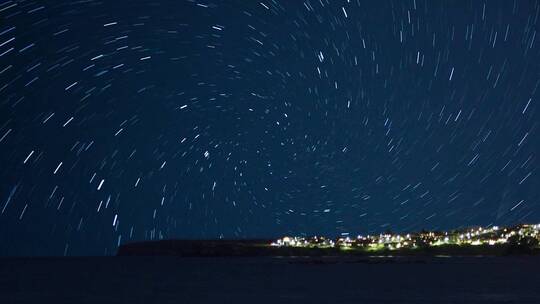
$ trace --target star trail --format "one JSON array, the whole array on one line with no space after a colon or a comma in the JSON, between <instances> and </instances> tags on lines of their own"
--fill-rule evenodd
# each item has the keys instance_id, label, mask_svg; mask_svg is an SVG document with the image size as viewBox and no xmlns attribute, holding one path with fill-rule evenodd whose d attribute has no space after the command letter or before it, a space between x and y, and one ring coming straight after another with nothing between
<instances>
[{"instance_id":1,"label":"star trail","mask_svg":"<svg viewBox=\"0 0 540 304\"><path fill-rule=\"evenodd\" d=\"M14 1L1 1L0 7L0 254L111 255L125 242L179 238L273 238L285 235L336 235L429 229L448 229L477 225L508 225L525 222L540 223L540 184L538 179L540 54L539 29L540 1L362 1L358 0L260 1Z\"/></svg>"}]
</instances>

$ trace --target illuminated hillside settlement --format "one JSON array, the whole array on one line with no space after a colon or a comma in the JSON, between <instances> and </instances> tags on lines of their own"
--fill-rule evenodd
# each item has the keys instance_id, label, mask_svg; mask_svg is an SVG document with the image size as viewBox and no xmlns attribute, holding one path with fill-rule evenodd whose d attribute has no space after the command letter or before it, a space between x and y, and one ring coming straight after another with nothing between
<instances>
[{"instance_id":1,"label":"illuminated hillside settlement","mask_svg":"<svg viewBox=\"0 0 540 304\"><path fill-rule=\"evenodd\" d=\"M271 246L280 247L318 248L322 249L337 248L345 250L354 250L373 251L388 250L411 249L420 249L445 245L452 246L479 246L481 245L490 246L516 244L532 247L538 247L540 240L540 224L533 225L527 224L524 224L511 227L497 227L499 226L467 228L444 232L428 231L424 231L416 233L402 234L387 233L354 237L344 236L334 239L316 236L307 238L305 237L284 237L272 242Z\"/></svg>"}]
</instances>

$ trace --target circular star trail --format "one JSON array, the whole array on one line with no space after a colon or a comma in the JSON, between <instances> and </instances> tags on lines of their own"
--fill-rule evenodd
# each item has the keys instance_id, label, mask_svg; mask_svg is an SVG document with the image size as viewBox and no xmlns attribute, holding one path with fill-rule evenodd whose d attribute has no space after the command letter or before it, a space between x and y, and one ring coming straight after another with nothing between
<instances>
[{"instance_id":1,"label":"circular star trail","mask_svg":"<svg viewBox=\"0 0 540 304\"><path fill-rule=\"evenodd\" d=\"M287 234L328 235L457 228L461 226L539 222L540 216L538 181L540 52L539 29L540 2L534 1L330 1L326 0L292 1L8 1L0 2L0 254L113 254L120 243L171 238L266 238Z\"/></svg>"}]
</instances>

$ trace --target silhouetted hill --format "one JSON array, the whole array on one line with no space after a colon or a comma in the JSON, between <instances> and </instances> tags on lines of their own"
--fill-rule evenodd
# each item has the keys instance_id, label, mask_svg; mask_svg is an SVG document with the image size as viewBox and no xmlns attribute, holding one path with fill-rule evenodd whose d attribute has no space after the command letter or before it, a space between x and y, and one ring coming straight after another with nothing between
<instances>
[{"instance_id":1,"label":"silhouetted hill","mask_svg":"<svg viewBox=\"0 0 540 304\"><path fill-rule=\"evenodd\" d=\"M190 257L213 256L263 256L272 254L267 254L269 250L274 249L268 246L272 240L162 240L158 241L142 242L125 244L120 246L117 255L122 256L179 256Z\"/></svg>"},{"instance_id":2,"label":"silhouetted hill","mask_svg":"<svg viewBox=\"0 0 540 304\"><path fill-rule=\"evenodd\" d=\"M344 250L336 247L330 248L284 247L269 246L272 240L163 240L161 241L138 242L121 245L117 253L118 256L167 256L190 257L247 257L270 256L304 256L309 257L332 256L373 256L382 255L405 256L434 256L438 255L461 256L496 256L530 254L540 254L539 249L526 248L526 250L519 247L508 245L498 245L494 246L484 245L477 246L465 245L447 245L413 249L408 248L404 249L368 251L361 248Z\"/></svg>"}]
</instances>

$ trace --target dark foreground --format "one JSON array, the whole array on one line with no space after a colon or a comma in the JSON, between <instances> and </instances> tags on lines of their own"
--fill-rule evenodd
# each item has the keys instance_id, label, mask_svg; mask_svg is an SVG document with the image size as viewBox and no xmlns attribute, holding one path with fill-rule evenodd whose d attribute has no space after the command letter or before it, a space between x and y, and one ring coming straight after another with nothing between
<instances>
[{"instance_id":1,"label":"dark foreground","mask_svg":"<svg viewBox=\"0 0 540 304\"><path fill-rule=\"evenodd\" d=\"M0 258L0 303L230 303L449 303L540 303L540 257L533 257L433 258L410 257L406 258L223 258L127 257L86 258Z\"/></svg>"}]
</instances>

